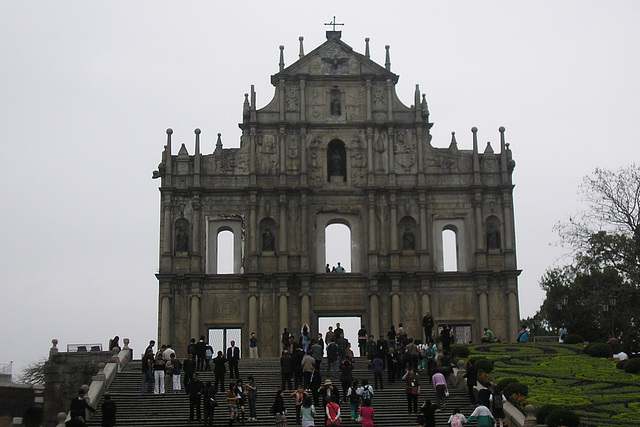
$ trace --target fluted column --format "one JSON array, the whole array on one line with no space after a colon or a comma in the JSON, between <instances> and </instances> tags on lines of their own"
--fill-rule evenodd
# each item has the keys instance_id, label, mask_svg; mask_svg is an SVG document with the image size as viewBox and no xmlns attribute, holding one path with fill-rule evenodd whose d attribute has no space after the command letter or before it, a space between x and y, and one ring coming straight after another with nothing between
<instances>
[{"instance_id":1,"label":"fluted column","mask_svg":"<svg viewBox=\"0 0 640 427\"><path fill-rule=\"evenodd\" d=\"M198 338L201 334L199 330L200 322L200 300L198 295L191 295L191 318L190 327L191 337Z\"/></svg>"},{"instance_id":2,"label":"fluted column","mask_svg":"<svg viewBox=\"0 0 640 427\"><path fill-rule=\"evenodd\" d=\"M161 326L160 343L170 343L171 341L170 337L171 331L171 312L170 297L165 295L161 300Z\"/></svg>"},{"instance_id":3,"label":"fluted column","mask_svg":"<svg viewBox=\"0 0 640 427\"><path fill-rule=\"evenodd\" d=\"M279 330L282 331L286 328L288 328L288 299L287 295L283 293L279 298Z\"/></svg>"},{"instance_id":4,"label":"fluted column","mask_svg":"<svg viewBox=\"0 0 640 427\"><path fill-rule=\"evenodd\" d=\"M509 329L508 334L510 342L516 341L517 332L519 329L518 320L519 322L519 316L517 300L517 296L515 290L509 290L508 295L508 316L509 314L508 325Z\"/></svg>"},{"instance_id":5,"label":"fluted column","mask_svg":"<svg viewBox=\"0 0 640 427\"><path fill-rule=\"evenodd\" d=\"M305 293L301 297L301 323L304 324L310 325L311 323L310 308L310 299L309 295Z\"/></svg>"},{"instance_id":6,"label":"fluted column","mask_svg":"<svg viewBox=\"0 0 640 427\"><path fill-rule=\"evenodd\" d=\"M377 294L372 294L370 297L370 315L371 323L370 328L371 334L373 334L376 338L379 337L380 331L380 326L379 303L379 298Z\"/></svg>"},{"instance_id":7,"label":"fluted column","mask_svg":"<svg viewBox=\"0 0 640 427\"><path fill-rule=\"evenodd\" d=\"M489 327L488 303L488 299L486 290L481 290L478 295L479 305L479 310L480 320L479 318L480 323L479 328L480 335L482 335L482 332L485 327Z\"/></svg>"},{"instance_id":8,"label":"fluted column","mask_svg":"<svg viewBox=\"0 0 640 427\"><path fill-rule=\"evenodd\" d=\"M393 293L391 297L392 301L392 324L397 328L399 323L401 322L400 319L400 297L399 293Z\"/></svg>"},{"instance_id":9,"label":"fluted column","mask_svg":"<svg viewBox=\"0 0 640 427\"><path fill-rule=\"evenodd\" d=\"M250 295L248 302L249 307L248 314L248 319L249 333L253 332L257 332L258 328L258 299L256 295Z\"/></svg>"}]
</instances>

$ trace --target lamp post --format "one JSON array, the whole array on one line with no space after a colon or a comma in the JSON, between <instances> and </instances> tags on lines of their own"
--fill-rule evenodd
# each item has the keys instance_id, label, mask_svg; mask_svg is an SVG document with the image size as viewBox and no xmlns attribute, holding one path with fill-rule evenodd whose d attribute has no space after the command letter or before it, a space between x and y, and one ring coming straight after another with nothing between
<instances>
[{"instance_id":1,"label":"lamp post","mask_svg":"<svg viewBox=\"0 0 640 427\"><path fill-rule=\"evenodd\" d=\"M611 338L615 338L615 333L613 321L613 312L617 302L617 295L613 292L609 294L608 298L603 300L601 304L604 313L609 313L611 330Z\"/></svg>"},{"instance_id":2,"label":"lamp post","mask_svg":"<svg viewBox=\"0 0 640 427\"><path fill-rule=\"evenodd\" d=\"M560 312L561 322L562 324L564 322L563 313L564 308L568 303L569 298L567 294L563 294L557 301L556 304L557 308Z\"/></svg>"}]
</instances>

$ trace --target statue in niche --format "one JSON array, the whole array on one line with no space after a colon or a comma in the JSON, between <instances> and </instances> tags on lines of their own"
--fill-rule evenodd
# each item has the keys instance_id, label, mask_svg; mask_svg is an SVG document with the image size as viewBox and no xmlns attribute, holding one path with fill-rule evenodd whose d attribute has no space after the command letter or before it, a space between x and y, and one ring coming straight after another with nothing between
<instances>
[{"instance_id":1,"label":"statue in niche","mask_svg":"<svg viewBox=\"0 0 640 427\"><path fill-rule=\"evenodd\" d=\"M176 222L176 252L188 252L188 224L186 220L182 219Z\"/></svg>"},{"instance_id":2,"label":"statue in niche","mask_svg":"<svg viewBox=\"0 0 640 427\"><path fill-rule=\"evenodd\" d=\"M405 250L415 250L415 237L413 233L408 226L407 226L402 239L403 240L403 244L402 249Z\"/></svg>"},{"instance_id":3,"label":"statue in niche","mask_svg":"<svg viewBox=\"0 0 640 427\"><path fill-rule=\"evenodd\" d=\"M488 224L487 237L486 236L487 244L487 248L490 250L501 250L501 244L500 233L493 221Z\"/></svg>"},{"instance_id":4,"label":"statue in niche","mask_svg":"<svg viewBox=\"0 0 640 427\"><path fill-rule=\"evenodd\" d=\"M331 163L332 167L331 174L333 176L342 176L341 165L342 162L340 154L337 149L332 153L331 159Z\"/></svg>"},{"instance_id":5,"label":"statue in niche","mask_svg":"<svg viewBox=\"0 0 640 427\"><path fill-rule=\"evenodd\" d=\"M269 227L266 227L266 228L262 236L262 250L267 252L271 252L275 251L275 239Z\"/></svg>"},{"instance_id":6,"label":"statue in niche","mask_svg":"<svg viewBox=\"0 0 640 427\"><path fill-rule=\"evenodd\" d=\"M330 105L331 109L331 115L335 116L339 116L343 113L341 111L340 92L337 90L332 90L331 93Z\"/></svg>"}]
</instances>

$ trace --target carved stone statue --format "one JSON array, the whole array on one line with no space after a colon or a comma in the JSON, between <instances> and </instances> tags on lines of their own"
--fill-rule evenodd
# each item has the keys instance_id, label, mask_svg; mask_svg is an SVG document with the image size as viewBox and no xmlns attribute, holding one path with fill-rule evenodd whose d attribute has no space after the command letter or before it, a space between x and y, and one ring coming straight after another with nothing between
<instances>
[{"instance_id":1,"label":"carved stone statue","mask_svg":"<svg viewBox=\"0 0 640 427\"><path fill-rule=\"evenodd\" d=\"M501 245L500 232L492 221L488 226L486 241L487 239L487 248L490 250L501 250Z\"/></svg>"},{"instance_id":2,"label":"carved stone statue","mask_svg":"<svg viewBox=\"0 0 640 427\"><path fill-rule=\"evenodd\" d=\"M275 249L275 239L272 233L271 232L269 227L267 227L262 236L262 250L269 252L267 251L273 252Z\"/></svg>"},{"instance_id":3,"label":"carved stone statue","mask_svg":"<svg viewBox=\"0 0 640 427\"><path fill-rule=\"evenodd\" d=\"M184 220L179 220L176 224L176 252L188 252L188 229L187 231L188 223Z\"/></svg>"},{"instance_id":4,"label":"carved stone statue","mask_svg":"<svg viewBox=\"0 0 640 427\"><path fill-rule=\"evenodd\" d=\"M335 151L334 151L331 157L331 164L332 166L331 171L331 175L334 176L341 176L342 174L341 167L341 163L342 163L340 154L337 150Z\"/></svg>"}]
</instances>

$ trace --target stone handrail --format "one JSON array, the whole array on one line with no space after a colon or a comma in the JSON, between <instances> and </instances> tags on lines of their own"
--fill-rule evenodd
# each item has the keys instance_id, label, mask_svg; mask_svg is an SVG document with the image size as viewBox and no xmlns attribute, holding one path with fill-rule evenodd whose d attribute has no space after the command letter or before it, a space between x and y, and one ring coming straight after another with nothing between
<instances>
[{"instance_id":1,"label":"stone handrail","mask_svg":"<svg viewBox=\"0 0 640 427\"><path fill-rule=\"evenodd\" d=\"M110 361L102 366L99 372L92 379L91 383L88 388L87 395L94 406L98 403L104 394L109 388L116 374L124 369L131 359L131 351L129 347L129 338L123 339L124 347L119 352L115 352ZM58 423L56 427L65 427L65 421L70 420L70 413L60 412L58 415ZM92 413L88 413L87 420L91 417Z\"/></svg>"}]
</instances>

